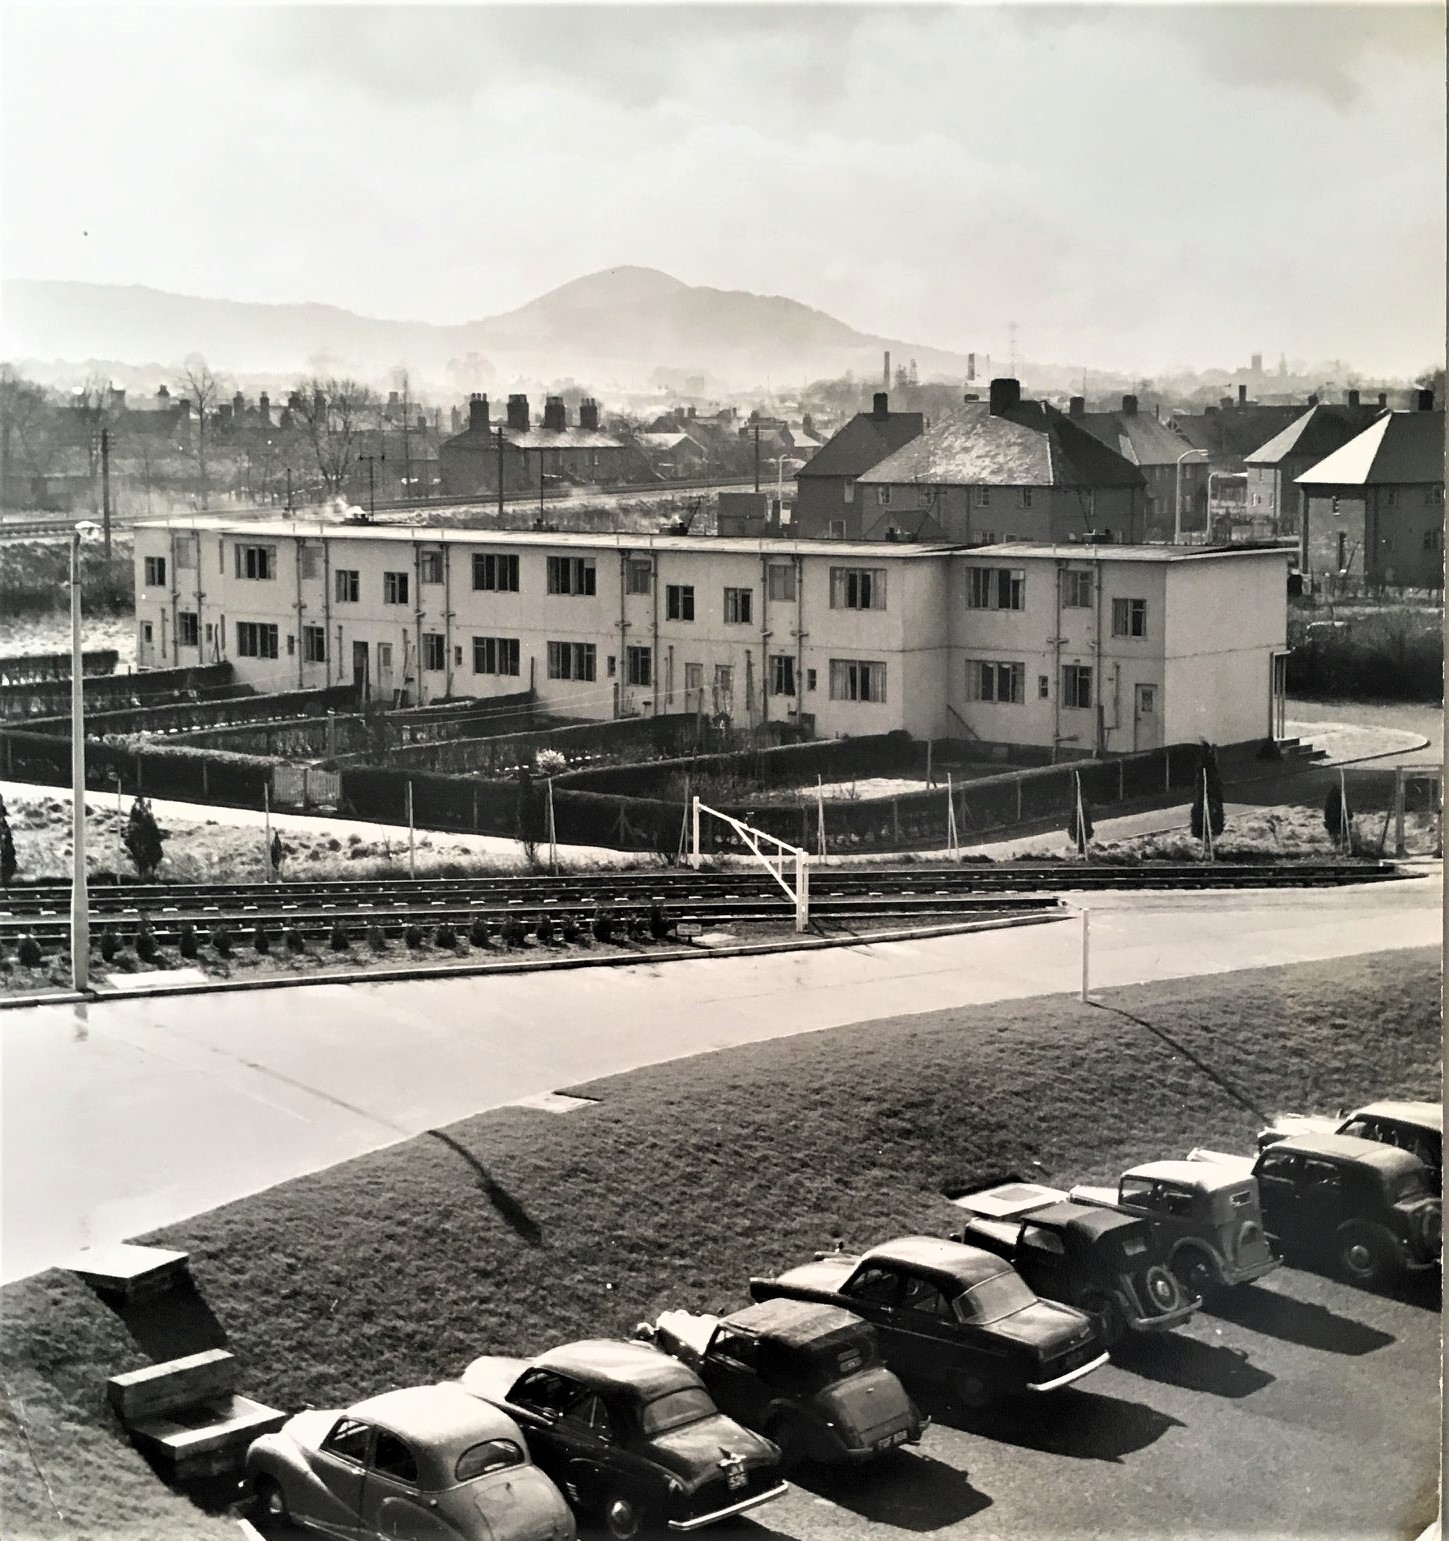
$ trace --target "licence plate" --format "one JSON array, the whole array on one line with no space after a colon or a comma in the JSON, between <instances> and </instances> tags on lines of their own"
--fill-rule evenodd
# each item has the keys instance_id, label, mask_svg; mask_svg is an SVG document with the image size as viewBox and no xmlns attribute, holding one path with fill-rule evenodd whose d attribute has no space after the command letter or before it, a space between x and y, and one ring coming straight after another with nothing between
<instances>
[{"instance_id":1,"label":"licence plate","mask_svg":"<svg viewBox=\"0 0 1449 1541\"><path fill-rule=\"evenodd\" d=\"M876 1449L881 1450L897 1446L906 1442L908 1430L902 1429L896 1431L877 1442Z\"/></svg>"},{"instance_id":2,"label":"licence plate","mask_svg":"<svg viewBox=\"0 0 1449 1541\"><path fill-rule=\"evenodd\" d=\"M738 1471L727 1474L727 1490L734 1491L744 1488L747 1484L749 1474L745 1471Z\"/></svg>"}]
</instances>

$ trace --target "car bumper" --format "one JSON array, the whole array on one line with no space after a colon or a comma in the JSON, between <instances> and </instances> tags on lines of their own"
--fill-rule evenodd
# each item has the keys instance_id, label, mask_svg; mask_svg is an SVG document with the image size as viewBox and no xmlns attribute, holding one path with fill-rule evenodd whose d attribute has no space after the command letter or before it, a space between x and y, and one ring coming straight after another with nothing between
<instances>
[{"instance_id":1,"label":"car bumper","mask_svg":"<svg viewBox=\"0 0 1449 1541\"><path fill-rule=\"evenodd\" d=\"M1203 1303L1195 1296L1189 1303L1168 1312L1147 1316L1128 1317L1126 1323L1128 1330L1134 1333L1152 1333L1168 1331L1188 1321Z\"/></svg>"},{"instance_id":2,"label":"car bumper","mask_svg":"<svg viewBox=\"0 0 1449 1541\"><path fill-rule=\"evenodd\" d=\"M836 1437L832 1437L835 1456L838 1461L853 1466L864 1465L905 1446L919 1444L930 1420L927 1416L918 1422L863 1446L845 1444Z\"/></svg>"},{"instance_id":3,"label":"car bumper","mask_svg":"<svg viewBox=\"0 0 1449 1541\"><path fill-rule=\"evenodd\" d=\"M1257 1264L1225 1266L1221 1269L1222 1282L1226 1285L1233 1286L1252 1282L1265 1276L1281 1266L1281 1260L1275 1257L1271 1257Z\"/></svg>"},{"instance_id":4,"label":"car bumper","mask_svg":"<svg viewBox=\"0 0 1449 1541\"><path fill-rule=\"evenodd\" d=\"M774 1487L762 1493L753 1495L731 1505L689 1519L668 1521L668 1527L671 1531L690 1532L715 1524L785 1495L788 1490L788 1483L781 1482Z\"/></svg>"},{"instance_id":5,"label":"car bumper","mask_svg":"<svg viewBox=\"0 0 1449 1541\"><path fill-rule=\"evenodd\" d=\"M1033 1393L1045 1393L1060 1389L1080 1379L1109 1362L1109 1353L1103 1352L1097 1357L1049 1381L1030 1383L1026 1389Z\"/></svg>"}]
</instances>

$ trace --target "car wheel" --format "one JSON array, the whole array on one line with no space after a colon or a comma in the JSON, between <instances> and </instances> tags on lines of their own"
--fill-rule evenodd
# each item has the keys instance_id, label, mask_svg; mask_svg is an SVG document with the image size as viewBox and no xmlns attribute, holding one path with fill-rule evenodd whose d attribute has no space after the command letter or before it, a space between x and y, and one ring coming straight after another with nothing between
<instances>
[{"instance_id":1,"label":"car wheel","mask_svg":"<svg viewBox=\"0 0 1449 1541\"><path fill-rule=\"evenodd\" d=\"M267 1476L258 1477L255 1487L257 1506L262 1516L269 1520L281 1523L288 1522L290 1516L284 1492L277 1480Z\"/></svg>"},{"instance_id":2,"label":"car wheel","mask_svg":"<svg viewBox=\"0 0 1449 1541\"><path fill-rule=\"evenodd\" d=\"M948 1385L951 1394L956 1401L967 1409L979 1409L985 1407L991 1399L990 1391L985 1381L980 1377L967 1374L959 1374L950 1378Z\"/></svg>"},{"instance_id":3,"label":"car wheel","mask_svg":"<svg viewBox=\"0 0 1449 1541\"><path fill-rule=\"evenodd\" d=\"M779 1448L781 1455L780 1468L786 1471L795 1470L808 1456L808 1443L807 1431L798 1417L789 1413L782 1413L771 1419L765 1430L766 1437Z\"/></svg>"},{"instance_id":4,"label":"car wheel","mask_svg":"<svg viewBox=\"0 0 1449 1541\"><path fill-rule=\"evenodd\" d=\"M1368 1225L1354 1223L1341 1228L1335 1239L1336 1258L1340 1271L1351 1282L1362 1285L1371 1285L1381 1280L1389 1271L1392 1261L1391 1252L1380 1233Z\"/></svg>"},{"instance_id":5,"label":"car wheel","mask_svg":"<svg viewBox=\"0 0 1449 1541\"><path fill-rule=\"evenodd\" d=\"M1176 1254L1172 1261L1172 1272L1184 1290L1190 1295L1206 1299L1219 1283L1217 1271L1206 1253L1196 1247L1185 1247Z\"/></svg>"},{"instance_id":6,"label":"car wheel","mask_svg":"<svg viewBox=\"0 0 1449 1541\"><path fill-rule=\"evenodd\" d=\"M1126 1327L1119 1305L1113 1297L1099 1292L1094 1292L1083 1296L1080 1302L1080 1309L1092 1317L1105 1346L1110 1349L1119 1344L1125 1335Z\"/></svg>"},{"instance_id":7,"label":"car wheel","mask_svg":"<svg viewBox=\"0 0 1449 1541\"><path fill-rule=\"evenodd\" d=\"M636 1500L614 1491L605 1499L602 1515L605 1531L615 1541L634 1541L645 1532L645 1514Z\"/></svg>"},{"instance_id":8,"label":"car wheel","mask_svg":"<svg viewBox=\"0 0 1449 1541\"><path fill-rule=\"evenodd\" d=\"M1147 1297L1156 1308L1164 1314L1180 1308L1184 1303L1184 1295L1182 1287L1173 1273L1161 1265L1153 1265L1146 1273L1144 1283Z\"/></svg>"}]
</instances>

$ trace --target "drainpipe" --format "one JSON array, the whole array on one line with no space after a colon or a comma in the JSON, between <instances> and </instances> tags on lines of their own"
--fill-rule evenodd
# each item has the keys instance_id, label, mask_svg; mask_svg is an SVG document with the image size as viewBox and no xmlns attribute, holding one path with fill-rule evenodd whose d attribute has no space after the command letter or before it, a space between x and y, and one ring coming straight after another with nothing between
<instances>
[{"instance_id":1,"label":"drainpipe","mask_svg":"<svg viewBox=\"0 0 1449 1541\"><path fill-rule=\"evenodd\" d=\"M193 553L195 562L196 582L197 646L198 663L203 666L206 662L204 618L203 611L204 592L202 573L201 541L198 533L187 537L193 541Z\"/></svg>"},{"instance_id":2,"label":"drainpipe","mask_svg":"<svg viewBox=\"0 0 1449 1541\"><path fill-rule=\"evenodd\" d=\"M797 552L794 557L795 576L797 597L796 634L797 643L796 700L797 728L803 712L803 698L805 691L804 643L806 635L803 610L804 588L803 557Z\"/></svg>"},{"instance_id":3,"label":"drainpipe","mask_svg":"<svg viewBox=\"0 0 1449 1541\"><path fill-rule=\"evenodd\" d=\"M170 532L169 557L170 563L169 584L171 595L172 634L173 646L173 661L176 666L180 667L178 614L179 594L179 570L176 564L176 540L174 532Z\"/></svg>"},{"instance_id":4,"label":"drainpipe","mask_svg":"<svg viewBox=\"0 0 1449 1541\"><path fill-rule=\"evenodd\" d=\"M297 681L299 689L305 688L305 650L303 628L304 605L302 595L301 562L302 536L294 536L294 553L297 666Z\"/></svg>"},{"instance_id":5,"label":"drainpipe","mask_svg":"<svg viewBox=\"0 0 1449 1541\"><path fill-rule=\"evenodd\" d=\"M771 633L768 627L768 554L762 546L761 553L761 639L762 659L761 690L762 702L761 722L764 726L769 720L769 688L770 684L768 646Z\"/></svg>"},{"instance_id":6,"label":"drainpipe","mask_svg":"<svg viewBox=\"0 0 1449 1541\"><path fill-rule=\"evenodd\" d=\"M324 579L323 605L324 617L324 660L326 685L330 688L332 681L331 609L332 591L330 560L330 544L324 534L322 540ZM338 669L340 680L342 661L340 654L341 640L339 626L338 647Z\"/></svg>"},{"instance_id":7,"label":"drainpipe","mask_svg":"<svg viewBox=\"0 0 1449 1541\"><path fill-rule=\"evenodd\" d=\"M1096 625L1095 660L1094 674L1095 678L1096 736L1096 753L1100 756L1104 750L1105 731L1102 687L1104 670L1102 643L1102 601L1103 587L1102 580L1103 564L1099 558L1095 563L1096 577L1097 603L1095 607Z\"/></svg>"},{"instance_id":8,"label":"drainpipe","mask_svg":"<svg viewBox=\"0 0 1449 1541\"><path fill-rule=\"evenodd\" d=\"M651 669L652 709L653 715L657 716L659 709L659 587L655 570L656 557L651 549L651 569L650 580L651 602Z\"/></svg>"},{"instance_id":9,"label":"drainpipe","mask_svg":"<svg viewBox=\"0 0 1449 1541\"><path fill-rule=\"evenodd\" d=\"M627 635L628 625L626 613L627 569L629 557L628 549L621 547L619 553L619 602L618 631L619 635L614 692L614 715L616 719L621 715L620 706L626 682L627 654Z\"/></svg>"},{"instance_id":10,"label":"drainpipe","mask_svg":"<svg viewBox=\"0 0 1449 1541\"><path fill-rule=\"evenodd\" d=\"M427 705L424 677L424 662L421 646L423 615L423 607L421 577L421 547L415 538L413 543L415 600L414 605L416 646L415 660L418 677L418 706ZM406 685L406 657L404 657L403 675Z\"/></svg>"},{"instance_id":11,"label":"drainpipe","mask_svg":"<svg viewBox=\"0 0 1449 1541\"><path fill-rule=\"evenodd\" d=\"M451 625L454 615L451 606L451 543L444 540L441 547L443 567L444 589L445 688L445 695L451 699L453 681L454 655L451 633Z\"/></svg>"},{"instance_id":12,"label":"drainpipe","mask_svg":"<svg viewBox=\"0 0 1449 1541\"><path fill-rule=\"evenodd\" d=\"M1066 570L1066 562L1059 558L1056 563L1055 586L1055 621L1052 640L1053 650L1053 674L1050 685L1053 708L1052 763L1056 765L1061 740L1062 640L1062 578Z\"/></svg>"}]
</instances>

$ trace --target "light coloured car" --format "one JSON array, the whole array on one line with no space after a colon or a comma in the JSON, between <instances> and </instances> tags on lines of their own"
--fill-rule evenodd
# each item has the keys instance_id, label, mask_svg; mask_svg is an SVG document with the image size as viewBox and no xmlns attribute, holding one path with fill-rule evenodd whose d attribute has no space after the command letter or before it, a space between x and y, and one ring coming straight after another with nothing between
<instances>
[{"instance_id":1,"label":"light coloured car","mask_svg":"<svg viewBox=\"0 0 1449 1541\"><path fill-rule=\"evenodd\" d=\"M292 1417L276 1432L257 1439L248 1450L245 1473L264 1515L352 1541L405 1537L420 1541L575 1541L576 1527L570 1508L556 1486L532 1462L524 1436L513 1419L450 1383L392 1390L341 1410L307 1410Z\"/></svg>"},{"instance_id":2,"label":"light coloured car","mask_svg":"<svg viewBox=\"0 0 1449 1541\"><path fill-rule=\"evenodd\" d=\"M1353 1110L1341 1109L1337 1116L1283 1115L1258 1134L1257 1143L1260 1150L1287 1137L1306 1134L1336 1134L1372 1140L1391 1145L1418 1157L1428 1170L1431 1190L1442 1193L1443 1141L1443 1106L1437 1102L1409 1100L1380 1100Z\"/></svg>"}]
</instances>

